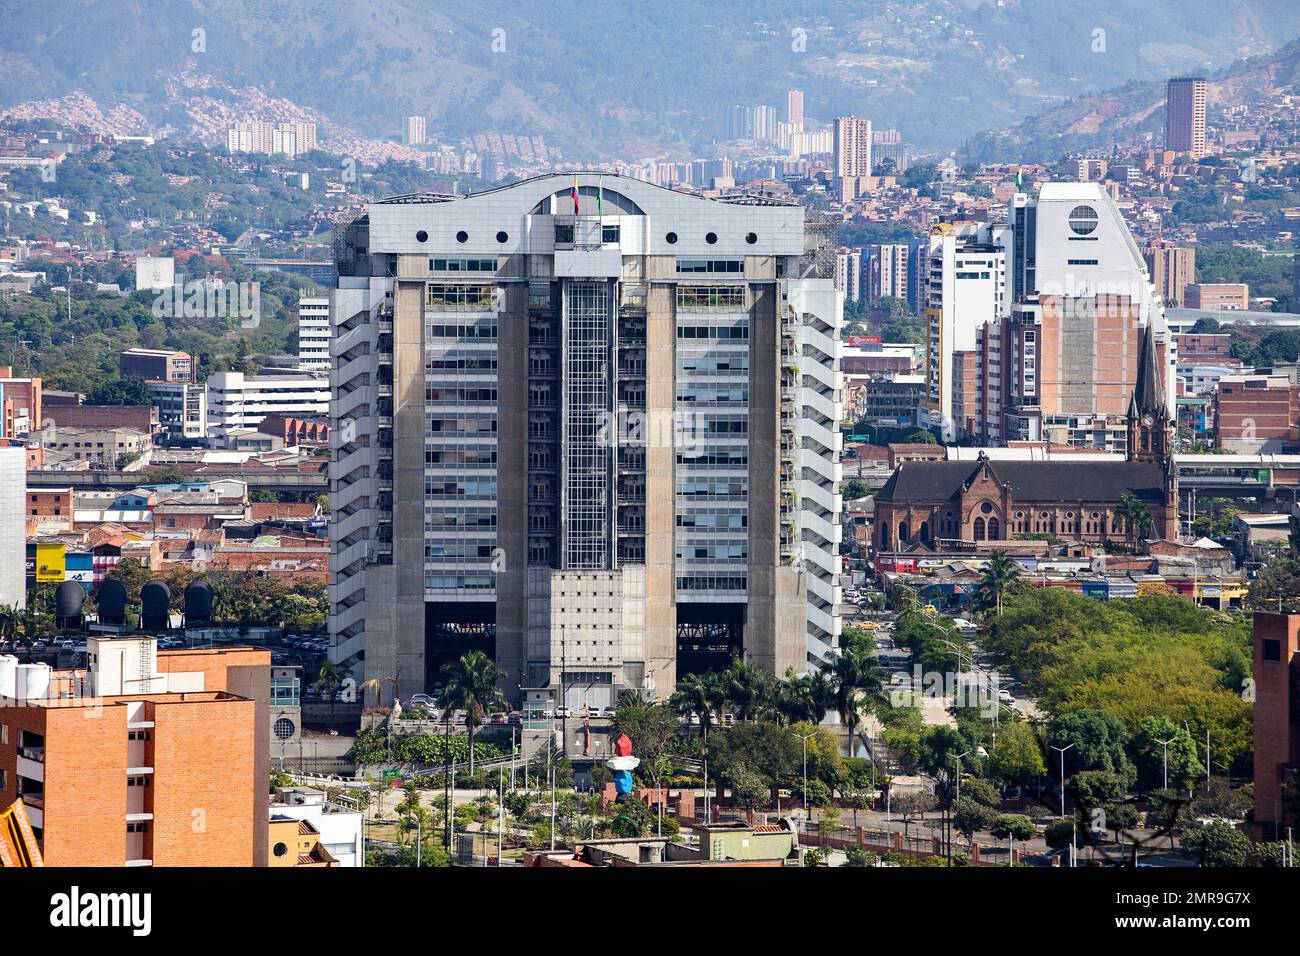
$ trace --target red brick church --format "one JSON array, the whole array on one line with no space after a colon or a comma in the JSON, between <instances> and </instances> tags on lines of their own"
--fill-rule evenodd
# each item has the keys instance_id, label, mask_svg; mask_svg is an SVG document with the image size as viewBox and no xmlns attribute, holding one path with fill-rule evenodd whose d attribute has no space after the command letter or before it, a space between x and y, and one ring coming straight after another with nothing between
<instances>
[{"instance_id":1,"label":"red brick church","mask_svg":"<svg viewBox=\"0 0 1300 956\"><path fill-rule=\"evenodd\" d=\"M1065 541L1126 543L1132 539L1119 505L1125 494L1135 495L1152 517L1150 537L1177 540L1178 504L1177 476L1171 460L1172 431L1150 328L1144 338L1138 376L1129 410L1126 461L1096 461L991 460L982 453L978 461L918 461L901 463L875 498L874 544L877 551L966 549L1029 534L1048 534Z\"/></svg>"}]
</instances>

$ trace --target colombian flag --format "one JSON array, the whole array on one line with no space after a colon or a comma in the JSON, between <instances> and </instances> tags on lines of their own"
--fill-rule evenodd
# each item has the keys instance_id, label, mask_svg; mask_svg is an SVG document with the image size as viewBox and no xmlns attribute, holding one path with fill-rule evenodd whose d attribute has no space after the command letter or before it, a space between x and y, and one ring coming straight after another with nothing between
<instances>
[{"instance_id":1,"label":"colombian flag","mask_svg":"<svg viewBox=\"0 0 1300 956\"><path fill-rule=\"evenodd\" d=\"M574 214L575 216L579 215L579 195L576 175L573 180L572 193L572 197L574 208Z\"/></svg>"}]
</instances>

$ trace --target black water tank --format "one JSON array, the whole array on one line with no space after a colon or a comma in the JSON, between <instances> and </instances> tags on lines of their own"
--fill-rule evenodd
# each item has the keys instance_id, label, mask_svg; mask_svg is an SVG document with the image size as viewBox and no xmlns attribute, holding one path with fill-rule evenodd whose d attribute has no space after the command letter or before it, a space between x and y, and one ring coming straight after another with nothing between
<instances>
[{"instance_id":1,"label":"black water tank","mask_svg":"<svg viewBox=\"0 0 1300 956\"><path fill-rule=\"evenodd\" d=\"M184 591L184 604L185 620L187 625L211 620L212 614L213 593L210 585L203 579L197 579L188 584Z\"/></svg>"},{"instance_id":2,"label":"black water tank","mask_svg":"<svg viewBox=\"0 0 1300 956\"><path fill-rule=\"evenodd\" d=\"M141 627L145 630L157 630L169 628L169 615L170 593L168 586L163 581L153 580L144 585L141 591Z\"/></svg>"},{"instance_id":3,"label":"black water tank","mask_svg":"<svg viewBox=\"0 0 1300 956\"><path fill-rule=\"evenodd\" d=\"M57 626L66 626L79 627L82 615L82 608L85 597L85 591L82 585L75 581L64 581L57 586L55 593L55 617Z\"/></svg>"},{"instance_id":4,"label":"black water tank","mask_svg":"<svg viewBox=\"0 0 1300 956\"><path fill-rule=\"evenodd\" d=\"M107 579L100 584L97 597L99 612L99 618L101 623L113 625L124 625L127 596L126 588L121 582L113 579Z\"/></svg>"}]
</instances>

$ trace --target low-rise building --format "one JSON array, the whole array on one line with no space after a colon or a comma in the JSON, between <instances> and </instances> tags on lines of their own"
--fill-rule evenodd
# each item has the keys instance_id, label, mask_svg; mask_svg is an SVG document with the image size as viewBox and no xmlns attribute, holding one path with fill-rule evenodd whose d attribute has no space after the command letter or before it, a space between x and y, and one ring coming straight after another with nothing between
<instances>
[{"instance_id":1,"label":"low-rise building","mask_svg":"<svg viewBox=\"0 0 1300 956\"><path fill-rule=\"evenodd\" d=\"M164 349L133 348L121 352L119 356L119 372L122 377L139 377L147 381L174 382L194 382L194 374L195 370L193 358L188 352Z\"/></svg>"},{"instance_id":2,"label":"low-rise building","mask_svg":"<svg viewBox=\"0 0 1300 956\"><path fill-rule=\"evenodd\" d=\"M329 417L330 386L328 373L282 370L276 374L248 375L241 372L221 372L210 376L207 381L208 438L215 447L231 447L231 441L237 435L257 430L266 416L275 413L298 417Z\"/></svg>"},{"instance_id":3,"label":"low-rise building","mask_svg":"<svg viewBox=\"0 0 1300 956\"><path fill-rule=\"evenodd\" d=\"M44 664L18 664L16 657L0 657L0 805L22 798L48 866L253 866L267 864L269 805L266 782L270 773L267 716L270 652L253 648L205 648L159 651L153 637L89 638L86 670L54 670Z\"/></svg>"},{"instance_id":4,"label":"low-rise building","mask_svg":"<svg viewBox=\"0 0 1300 956\"><path fill-rule=\"evenodd\" d=\"M1184 306L1189 309L1200 309L1221 311L1226 310L1249 310L1249 286L1244 283L1191 283L1186 288L1184 298Z\"/></svg>"},{"instance_id":5,"label":"low-rise building","mask_svg":"<svg viewBox=\"0 0 1300 956\"><path fill-rule=\"evenodd\" d=\"M276 800L270 806L271 829L268 861L271 866L319 866L364 867L362 814L359 809L334 803L324 791L307 787L288 787L278 789Z\"/></svg>"}]
</instances>

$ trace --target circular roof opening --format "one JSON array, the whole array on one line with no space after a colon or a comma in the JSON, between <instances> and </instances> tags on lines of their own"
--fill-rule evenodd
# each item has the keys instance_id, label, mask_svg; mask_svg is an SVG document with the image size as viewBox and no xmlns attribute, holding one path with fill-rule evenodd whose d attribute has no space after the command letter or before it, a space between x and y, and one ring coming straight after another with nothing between
<instances>
[{"instance_id":1,"label":"circular roof opening","mask_svg":"<svg viewBox=\"0 0 1300 956\"><path fill-rule=\"evenodd\" d=\"M507 242L509 238L508 233L504 231L499 231L496 235L496 242L503 244Z\"/></svg>"},{"instance_id":2,"label":"circular roof opening","mask_svg":"<svg viewBox=\"0 0 1300 956\"><path fill-rule=\"evenodd\" d=\"M717 241L717 234L713 232L708 232L705 237L707 244L715 244Z\"/></svg>"},{"instance_id":3,"label":"circular roof opening","mask_svg":"<svg viewBox=\"0 0 1300 956\"><path fill-rule=\"evenodd\" d=\"M1098 215L1095 209L1086 205L1080 205L1073 208L1069 215L1069 226L1074 233L1081 236L1089 235L1096 230L1098 223Z\"/></svg>"},{"instance_id":4,"label":"circular roof opening","mask_svg":"<svg viewBox=\"0 0 1300 956\"><path fill-rule=\"evenodd\" d=\"M753 232L750 232L745 235L745 240L747 243L752 245L757 243L757 234Z\"/></svg>"},{"instance_id":5,"label":"circular roof opening","mask_svg":"<svg viewBox=\"0 0 1300 956\"><path fill-rule=\"evenodd\" d=\"M457 242L462 243L466 243L469 237L468 233L462 230L456 233L456 238Z\"/></svg>"},{"instance_id":6,"label":"circular roof opening","mask_svg":"<svg viewBox=\"0 0 1300 956\"><path fill-rule=\"evenodd\" d=\"M424 230L419 230L416 234L416 238L418 242L423 243L427 242L428 238L428 233Z\"/></svg>"},{"instance_id":7,"label":"circular roof opening","mask_svg":"<svg viewBox=\"0 0 1300 956\"><path fill-rule=\"evenodd\" d=\"M676 244L678 237L675 232L668 232L665 237L665 241L669 244Z\"/></svg>"}]
</instances>

